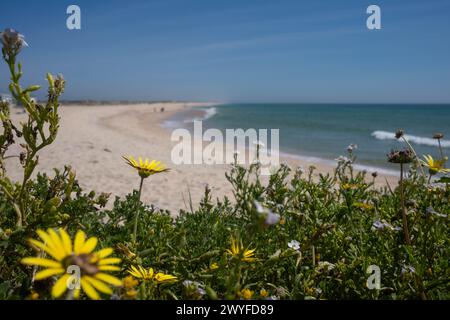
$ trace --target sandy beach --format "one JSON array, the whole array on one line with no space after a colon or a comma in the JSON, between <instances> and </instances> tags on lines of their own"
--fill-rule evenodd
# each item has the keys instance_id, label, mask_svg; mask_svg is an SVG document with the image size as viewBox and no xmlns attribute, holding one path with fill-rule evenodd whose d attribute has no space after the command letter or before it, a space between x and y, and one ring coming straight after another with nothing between
<instances>
[{"instance_id":1,"label":"sandy beach","mask_svg":"<svg viewBox=\"0 0 450 320\"><path fill-rule=\"evenodd\" d=\"M112 193L109 203L111 206L115 195L121 197L138 188L139 179L135 170L125 164L122 155L142 156L162 161L171 168L170 172L153 176L145 181L142 197L144 202L169 210L175 215L179 209L189 210L189 193L192 198L193 204L197 205L203 194L206 185L210 186L214 198L233 197L231 186L224 176L230 165L174 165L171 160L172 147L177 143L171 141L171 130L163 127L163 122L178 112L196 106L207 106L212 104L206 103L149 103L147 104L113 105L63 105L60 109L60 130L54 144L40 152L39 163L36 171L45 172L53 176L53 168L61 168L69 164L75 171L81 186L86 193L94 189L97 193L104 192ZM8 160L7 166L8 174L14 179L21 179L21 169L16 158ZM306 168L313 163L290 158L281 158L280 161L288 164L294 168L300 166ZM17 124L25 119L25 115L15 108L12 111L13 122ZM317 168L316 174L332 172L333 167L322 164L314 163ZM395 177L379 175L376 182L380 185L385 183L385 177L392 184L396 183ZM20 147L12 146L8 155L19 155Z\"/></svg>"}]
</instances>

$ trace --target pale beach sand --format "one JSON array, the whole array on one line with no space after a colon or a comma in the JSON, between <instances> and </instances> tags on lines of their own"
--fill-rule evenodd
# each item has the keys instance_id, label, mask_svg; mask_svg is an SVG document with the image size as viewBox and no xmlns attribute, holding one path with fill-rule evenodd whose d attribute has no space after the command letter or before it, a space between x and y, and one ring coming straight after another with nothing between
<instances>
[{"instance_id":1,"label":"pale beach sand","mask_svg":"<svg viewBox=\"0 0 450 320\"><path fill-rule=\"evenodd\" d=\"M58 136L55 142L40 153L37 171L44 172L53 175L53 168L61 168L69 164L76 172L77 178L86 193L94 189L97 193L104 192L112 193L108 207L112 205L114 196L123 196L138 188L139 178L136 172L123 161L122 155L142 156L162 161L171 168L170 172L152 176L144 182L142 199L145 203L152 204L163 209L169 209L175 216L180 208L189 210L189 191L194 205L197 206L207 184L211 187L213 198L233 197L231 186L225 177L225 172L230 169L230 165L174 165L171 160L171 151L176 142L171 142L171 129L163 128L162 123L179 111L196 106L206 106L212 104L202 103L155 103L151 104L107 105L79 105L61 106L60 111L61 121ZM7 172L15 181L21 178L21 168L16 157L7 161ZM281 162L287 163L293 168L301 166L306 168L313 163L289 158L280 158ZM317 168L316 174L332 172L334 168L323 164L314 163ZM378 186L384 184L386 177L391 185L396 184L396 177L379 175L377 179ZM13 121L17 124L25 115L14 108L12 112ZM21 150L19 146L12 146L9 155L18 155ZM160 113L162 106L165 111Z\"/></svg>"}]
</instances>

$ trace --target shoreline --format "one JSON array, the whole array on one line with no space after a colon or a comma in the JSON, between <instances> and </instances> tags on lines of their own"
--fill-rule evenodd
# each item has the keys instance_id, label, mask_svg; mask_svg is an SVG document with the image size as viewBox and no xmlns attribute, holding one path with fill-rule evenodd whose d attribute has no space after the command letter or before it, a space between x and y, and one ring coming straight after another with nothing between
<instances>
[{"instance_id":1,"label":"shoreline","mask_svg":"<svg viewBox=\"0 0 450 320\"><path fill-rule=\"evenodd\" d=\"M184 111L187 115L185 118L175 119L179 112L169 117L162 123L162 127L168 129L175 129L180 127L187 129L192 133L192 127L185 125L196 120L204 121L217 114L216 106L223 104L213 104L210 106L206 106L208 109L198 109L195 105L188 110ZM281 147L279 153L281 159L293 161L297 161L304 162L316 165L321 164L327 167L335 167L336 161L332 159L324 158L312 155L307 155L281 150ZM360 171L366 170L368 174L375 172L384 176L397 177L398 175L397 171L384 167L378 167L362 163L355 163L354 166L355 170ZM255 152L254 148L251 150L246 150L243 152ZM206 108L203 105L201 108ZM337 158L340 155L336 155Z\"/></svg>"},{"instance_id":2,"label":"shoreline","mask_svg":"<svg viewBox=\"0 0 450 320\"><path fill-rule=\"evenodd\" d=\"M65 165L70 165L76 173L80 185L86 193L94 189L98 195L102 192L112 193L107 208L112 206L115 196L123 197L138 188L139 178L135 170L126 165L121 156L139 156L160 160L172 169L169 173L153 175L145 181L142 196L143 202L171 211L172 215L177 215L180 209L190 211L190 198L195 209L204 194L206 184L211 188L213 199L227 197L233 200L233 191L231 185L226 179L225 174L231 165L174 165L171 160L171 151L176 142L171 142L171 130L163 127L164 121L182 111L190 110L195 107L218 105L213 103L178 103L155 103L149 104L85 106L77 105L62 106L60 110L60 130L54 143L39 154L39 163L35 171L54 176L53 168L63 169ZM320 173L333 173L334 167L280 156L280 163L285 163L294 169L300 165L306 170L310 164L316 166L315 177ZM6 164L7 172L13 180L19 180L21 176L21 168L16 159L8 159ZM376 181L377 186L386 186L385 177L392 186L398 182L395 177L380 174ZM11 109L12 121L17 124L26 117L16 109ZM16 143L8 152L9 156L20 154L21 149Z\"/></svg>"}]
</instances>

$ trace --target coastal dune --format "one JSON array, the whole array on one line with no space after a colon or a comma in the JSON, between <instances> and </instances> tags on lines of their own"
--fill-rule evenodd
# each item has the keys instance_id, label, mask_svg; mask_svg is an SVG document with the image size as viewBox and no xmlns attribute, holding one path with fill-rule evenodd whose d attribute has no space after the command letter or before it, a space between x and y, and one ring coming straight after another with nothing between
<instances>
[{"instance_id":1,"label":"coastal dune","mask_svg":"<svg viewBox=\"0 0 450 320\"><path fill-rule=\"evenodd\" d=\"M136 157L140 156L163 161L171 170L167 173L154 175L145 181L141 198L145 203L152 204L162 209L169 209L174 216L181 209L190 210L190 197L195 208L203 195L206 185L212 189L213 198L233 197L231 186L225 177L225 172L230 169L230 165L196 165L192 164L174 165L171 160L172 147L177 143L171 141L171 129L165 128L162 123L179 112L198 106L208 106L213 105L208 103L167 103L155 103L104 105L63 105L60 109L60 129L56 141L39 154L39 163L36 171L44 172L52 176L54 168L63 169L65 165L70 165L76 173L78 181L86 193L94 189L98 194L102 192L111 193L110 207L114 196L122 197L139 187L139 178L135 170L124 163L122 156L132 155ZM15 180L20 180L22 172L16 157L7 161L7 172ZM302 166L306 169L311 163L303 160L281 157L280 161L288 164L292 167ZM318 173L332 173L334 168L323 163L314 163ZM25 114L14 108L12 118L15 123L25 120ZM377 185L384 185L386 179L393 184L397 183L395 177L379 175ZM18 155L21 150L19 146L12 146L8 155Z\"/></svg>"}]
</instances>

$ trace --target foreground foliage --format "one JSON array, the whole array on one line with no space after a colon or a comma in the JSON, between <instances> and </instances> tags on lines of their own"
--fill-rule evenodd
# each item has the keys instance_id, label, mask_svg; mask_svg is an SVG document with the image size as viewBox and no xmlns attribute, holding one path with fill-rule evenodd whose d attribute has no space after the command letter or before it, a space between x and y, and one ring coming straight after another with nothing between
<instances>
[{"instance_id":1,"label":"foreground foliage","mask_svg":"<svg viewBox=\"0 0 450 320\"><path fill-rule=\"evenodd\" d=\"M149 161L132 162L141 179L140 188L122 199L116 197L112 210L104 209L109 195L82 192L72 168L56 169L54 175L39 174L32 180L32 175L38 162L38 152L56 138L58 126L58 98L64 88L64 79L49 77L48 102L42 106L31 99L29 93L39 88L32 86L24 90L20 86L21 66L16 64L16 57L23 45L23 36L10 30L2 34L3 55L11 71L11 91L16 99L22 103L29 120L18 128L9 117L10 106L6 103L0 104L0 113L3 130L0 135L0 299L102 298L127 299L450 299L449 238L450 186L448 177L435 177L447 173L445 156L435 162L427 156L421 163L411 146L405 151L394 151L389 154L389 161L400 164L400 184L396 187L375 188L376 173L370 178L363 172L353 171L355 145L350 147L348 157L340 157L334 175L320 175L313 180L314 168L292 170L283 165L274 172L267 183L263 183L258 174L260 167L257 163L247 168L234 164L226 176L234 191L234 197L213 199L208 187L197 210L182 211L174 218L169 212L141 202L142 182L154 173L165 173L167 169ZM23 168L23 181L14 183L8 176L5 165L8 147L18 142L24 150L17 158L17 164ZM75 287L67 291L64 282L71 279L64 269L71 266L79 267L82 291ZM102 271L114 271L119 280ZM428 177L422 166L429 167ZM43 242L35 241L37 233Z\"/></svg>"}]
</instances>

